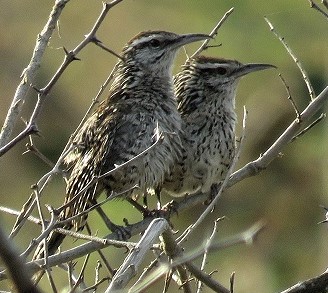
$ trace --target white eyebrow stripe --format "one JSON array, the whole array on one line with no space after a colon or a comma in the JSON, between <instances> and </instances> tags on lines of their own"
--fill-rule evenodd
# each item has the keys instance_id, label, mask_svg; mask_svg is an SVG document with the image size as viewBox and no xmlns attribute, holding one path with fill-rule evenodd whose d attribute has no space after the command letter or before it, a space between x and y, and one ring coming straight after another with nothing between
<instances>
[{"instance_id":1,"label":"white eyebrow stripe","mask_svg":"<svg viewBox=\"0 0 328 293\"><path fill-rule=\"evenodd\" d=\"M229 64L225 63L197 63L196 66L197 67L201 69L209 69L207 68L214 69L220 67L229 67Z\"/></svg>"},{"instance_id":2,"label":"white eyebrow stripe","mask_svg":"<svg viewBox=\"0 0 328 293\"><path fill-rule=\"evenodd\" d=\"M135 39L131 44L132 46L136 46L143 43L148 42L149 42L149 40L153 39L157 36L155 35L151 35L149 36L145 36L141 38Z\"/></svg>"}]
</instances>

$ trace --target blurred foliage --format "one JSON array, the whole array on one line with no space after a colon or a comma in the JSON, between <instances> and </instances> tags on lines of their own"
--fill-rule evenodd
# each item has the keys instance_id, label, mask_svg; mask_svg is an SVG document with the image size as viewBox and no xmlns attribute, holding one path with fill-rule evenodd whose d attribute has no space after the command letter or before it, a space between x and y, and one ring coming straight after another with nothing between
<instances>
[{"instance_id":1,"label":"blurred foliage","mask_svg":"<svg viewBox=\"0 0 328 293\"><path fill-rule=\"evenodd\" d=\"M324 217L324 212L319 208L320 204L328 205L326 180L327 172L327 129L325 120L288 146L280 157L258 176L247 179L227 191L211 216L197 231L198 236L186 243L190 249L198 245L210 234L214 218L225 215L227 219L219 223L217 240L244 230L261 218L267 222L266 229L252 246L238 246L211 254L206 271L219 270L214 276L227 286L231 272L236 271L236 292L276 292L299 281L320 274L327 266L327 249L328 233L327 226L316 224ZM328 84L328 37L327 20L316 11L310 8L307 0L290 0L261 1L257 0L229 1L204 0L200 1L176 0L155 1L151 0L126 0L110 11L97 36L105 45L118 52L132 36L143 30L160 29L182 33L209 32L228 9L235 6L235 11L224 24L214 42L223 46L207 50L206 54L237 59L243 62L263 62L275 64L289 84L294 101L301 111L308 104L309 97L305 84L296 66L281 44L269 30L262 16L267 16L286 40L308 72L317 94ZM59 80L50 95L39 121L40 136L33 140L43 153L53 161L57 159L69 136L82 118L91 101L115 63L115 57L91 44L78 56L81 60L73 63ZM13 0L0 3L0 123L2 124L23 70L30 59L37 35L44 25L54 1L21 1ZM240 84L236 105L239 118L242 121L242 106L246 105L250 115L247 124L247 139L239 164L241 166L264 152L294 118L294 112L288 100L286 90L274 70L248 75ZM71 0L65 9L60 20L58 32L53 35L39 72L36 87L43 87L59 66L64 56L62 46L69 50L75 47L90 29L101 10L101 1L87 0L75 1ZM50 168L32 154L24 154L26 141L21 143L0 159L0 192L1 204L19 210L30 193L30 185L36 182ZM119 224L125 216L131 223L141 218L139 214L122 201L113 201L106 206L109 215ZM62 179L58 178L47 187L43 201L55 206L61 205L64 195L64 184ZM204 208L200 207L196 212L180 214L172 220L176 229L184 229L197 218ZM34 235L40 231L28 223L26 230L20 233L16 242L20 249L24 249ZM115 268L125 255L112 247L104 251ZM27 119L35 103L36 94L31 88L22 119ZM11 216L0 214L1 227L9 231L15 219ZM96 215L91 215L90 224L97 223L98 235L104 235L108 232ZM183 63L185 57L182 52L177 60L177 66ZM188 46L187 51L191 54L198 44ZM17 124L16 133L24 126L23 121ZM65 245L73 245L68 238ZM159 287L148 292L158 292ZM91 271L89 281L94 279Z\"/></svg>"}]
</instances>

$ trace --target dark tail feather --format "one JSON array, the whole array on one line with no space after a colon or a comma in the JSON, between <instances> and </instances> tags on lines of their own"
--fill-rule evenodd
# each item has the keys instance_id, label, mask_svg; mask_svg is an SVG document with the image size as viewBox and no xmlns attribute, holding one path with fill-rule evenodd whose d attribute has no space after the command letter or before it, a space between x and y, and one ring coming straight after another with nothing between
<instances>
[{"instance_id":1,"label":"dark tail feather","mask_svg":"<svg viewBox=\"0 0 328 293\"><path fill-rule=\"evenodd\" d=\"M63 241L66 235L56 232L52 232L47 240L47 246L48 256L55 254L55 253ZM44 246L42 242L37 248L33 256L33 260L44 258L45 255Z\"/></svg>"},{"instance_id":2,"label":"dark tail feather","mask_svg":"<svg viewBox=\"0 0 328 293\"><path fill-rule=\"evenodd\" d=\"M55 254L61 244L66 236L66 235L54 231L52 232L51 232L47 240L47 246L48 256ZM38 260L39 259L44 258L45 254L44 246L43 243L40 243L35 252L32 259L34 260ZM37 284L45 272L42 270L34 274L32 279L35 284ZM73 227L64 227L67 229L71 229Z\"/></svg>"}]
</instances>

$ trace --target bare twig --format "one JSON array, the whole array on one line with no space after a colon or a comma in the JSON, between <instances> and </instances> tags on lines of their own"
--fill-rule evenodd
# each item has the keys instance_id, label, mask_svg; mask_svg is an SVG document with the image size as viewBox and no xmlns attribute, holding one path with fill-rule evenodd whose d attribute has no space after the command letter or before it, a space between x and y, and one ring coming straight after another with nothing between
<instances>
[{"instance_id":1,"label":"bare twig","mask_svg":"<svg viewBox=\"0 0 328 293\"><path fill-rule=\"evenodd\" d=\"M21 211L17 218L9 237L13 238L19 231L24 224L25 222L32 212L34 207L36 203L35 199L34 194L32 194L23 206ZM73 146L71 146L71 147L61 154L54 167L47 173L40 178L36 185L40 193L40 195L44 188L54 175L55 175L61 172L60 169L63 160L66 156L73 148Z\"/></svg>"},{"instance_id":2,"label":"bare twig","mask_svg":"<svg viewBox=\"0 0 328 293\"><path fill-rule=\"evenodd\" d=\"M88 254L85 259L82 266L80 273L71 291L72 293L75 292L78 287L79 286L83 284L82 289L85 289L86 287L83 283L84 278L84 274L87 264L89 260L90 254Z\"/></svg>"},{"instance_id":3,"label":"bare twig","mask_svg":"<svg viewBox=\"0 0 328 293\"><path fill-rule=\"evenodd\" d=\"M35 145L33 142L32 136L30 136L30 143L27 143L26 146L27 150L22 154L26 154L30 152L34 154L39 158L46 164L50 167L53 168L54 165L56 165L43 154L41 152Z\"/></svg>"},{"instance_id":4,"label":"bare twig","mask_svg":"<svg viewBox=\"0 0 328 293\"><path fill-rule=\"evenodd\" d=\"M112 281L106 291L106 293L113 292L124 288L128 282L132 277L136 275L139 266L141 262L144 258L149 249L162 233L169 228L168 222L162 218L158 218L153 220L147 229L138 243L135 249L130 252L119 269L114 276Z\"/></svg>"},{"instance_id":5,"label":"bare twig","mask_svg":"<svg viewBox=\"0 0 328 293\"><path fill-rule=\"evenodd\" d=\"M235 272L232 272L231 276L230 277L230 293L234 293L234 289L235 277Z\"/></svg>"},{"instance_id":6,"label":"bare twig","mask_svg":"<svg viewBox=\"0 0 328 293\"><path fill-rule=\"evenodd\" d=\"M93 283L97 284L99 282L100 278L99 275L100 277L100 270L102 266L101 262L100 262L98 259L97 264L95 268L95 282Z\"/></svg>"},{"instance_id":7,"label":"bare twig","mask_svg":"<svg viewBox=\"0 0 328 293\"><path fill-rule=\"evenodd\" d=\"M122 56L121 56L112 50L106 47L101 41L97 40L93 41L93 43L97 45L97 46L101 48L107 52L113 55L118 58L118 59L123 60Z\"/></svg>"},{"instance_id":8,"label":"bare twig","mask_svg":"<svg viewBox=\"0 0 328 293\"><path fill-rule=\"evenodd\" d=\"M313 8L319 12L326 17L328 21L328 13L326 12L317 5L314 1L310 0L309 1L311 9L312 8ZM327 10L328 8L328 6L327 1L323 0L322 2L325 6Z\"/></svg>"},{"instance_id":9,"label":"bare twig","mask_svg":"<svg viewBox=\"0 0 328 293\"><path fill-rule=\"evenodd\" d=\"M325 216L325 220L320 221L318 224L327 223L328 221L328 208L324 207L326 206L321 206L326 212Z\"/></svg>"},{"instance_id":10,"label":"bare twig","mask_svg":"<svg viewBox=\"0 0 328 293\"><path fill-rule=\"evenodd\" d=\"M30 272L25 264L25 262L22 257L20 257L14 246L2 230L0 226L0 256L8 271L13 284L15 287L15 292L24 292L39 293L40 291L32 282L30 278Z\"/></svg>"},{"instance_id":11,"label":"bare twig","mask_svg":"<svg viewBox=\"0 0 328 293\"><path fill-rule=\"evenodd\" d=\"M0 206L0 211L8 214L17 216L21 213L18 211L7 207L1 206ZM41 225L42 225L42 223L40 219L32 216L30 216L26 219L29 221L36 224Z\"/></svg>"},{"instance_id":12,"label":"bare twig","mask_svg":"<svg viewBox=\"0 0 328 293\"><path fill-rule=\"evenodd\" d=\"M9 140L16 122L22 110L24 102L26 98L30 85L35 83L35 77L38 70L40 66L43 55L47 47L50 38L56 26L56 22L57 22L65 6L70 0L59 0L55 2L47 22L41 32L37 37L35 47L33 51L32 57L28 65L24 70L21 76L22 80L17 88L6 118L0 134L0 149L7 144ZM0 154L1 157L1 151Z\"/></svg>"},{"instance_id":13,"label":"bare twig","mask_svg":"<svg viewBox=\"0 0 328 293\"><path fill-rule=\"evenodd\" d=\"M203 257L200 269L202 271L204 271L208 254L208 247L210 246L214 239L214 237L217 231L217 222L219 221L214 221L214 224L212 232L205 246ZM200 293L202 289L202 282L199 280L197 283L197 293Z\"/></svg>"},{"instance_id":14,"label":"bare twig","mask_svg":"<svg viewBox=\"0 0 328 293\"><path fill-rule=\"evenodd\" d=\"M303 293L322 292L326 292L327 288L328 278L328 271L327 269L324 273L318 276L311 279L305 280L307 281L300 282L293 286L281 292L282 293Z\"/></svg>"},{"instance_id":15,"label":"bare twig","mask_svg":"<svg viewBox=\"0 0 328 293\"><path fill-rule=\"evenodd\" d=\"M282 82L283 83L287 93L288 97L287 97L291 104L296 114L296 117L299 118L300 118L300 113L291 95L289 86L288 85L286 81L283 77L281 73L278 74L278 75L280 78Z\"/></svg>"},{"instance_id":16,"label":"bare twig","mask_svg":"<svg viewBox=\"0 0 328 293\"><path fill-rule=\"evenodd\" d=\"M106 281L108 281L111 279L107 277L106 277L104 278L103 278L97 282L93 285L86 288L81 291L84 292L88 292L92 290L94 292L96 292L97 287Z\"/></svg>"},{"instance_id":17,"label":"bare twig","mask_svg":"<svg viewBox=\"0 0 328 293\"><path fill-rule=\"evenodd\" d=\"M36 122L48 95L51 90L68 66L74 61L79 59L76 57L81 50L86 47L89 43L93 43L96 39L96 34L101 24L105 18L108 12L111 8L119 3L124 0L114 0L109 3L103 3L103 8L99 16L91 30L85 37L85 39L78 44L72 51L67 51L64 47L65 56L63 61L59 68L45 87L39 90L37 102L31 115L28 124L24 130L15 138L5 146L0 149L0 156L7 152L11 148L19 141L31 133L31 129L35 128Z\"/></svg>"},{"instance_id":18,"label":"bare twig","mask_svg":"<svg viewBox=\"0 0 328 293\"><path fill-rule=\"evenodd\" d=\"M296 135L293 137L292 141L293 141L303 135L307 132L313 127L324 119L326 118L326 114L324 113L322 113L318 118L313 121L310 125L306 127Z\"/></svg>"},{"instance_id":19,"label":"bare twig","mask_svg":"<svg viewBox=\"0 0 328 293\"><path fill-rule=\"evenodd\" d=\"M106 268L108 272L109 277L111 280L114 274L114 271L110 265L107 259L101 250L99 250L97 251ZM87 231L90 236L91 234L91 230L88 223L87 222L86 227ZM99 266L101 266L101 262L99 260ZM94 282L97 283L97 281ZM97 270L96 271L97 273Z\"/></svg>"},{"instance_id":20,"label":"bare twig","mask_svg":"<svg viewBox=\"0 0 328 293\"><path fill-rule=\"evenodd\" d=\"M316 96L313 88L307 73L306 72L301 63L288 45L284 38L276 31L273 25L268 19L267 17L264 17L265 20L268 24L270 28L270 31L278 38L294 61L301 73L308 89L309 94L311 98L311 100L315 99Z\"/></svg>"},{"instance_id":21,"label":"bare twig","mask_svg":"<svg viewBox=\"0 0 328 293\"><path fill-rule=\"evenodd\" d=\"M163 239L164 247L164 251L170 259L172 263L174 260L182 254L182 249L178 246L171 230L167 229L168 230L164 231L161 237ZM184 266L182 265L177 265L176 268L172 267L172 270L176 269L179 275L180 283L181 286L185 293L193 292L192 291L190 285L188 281L188 275L186 270Z\"/></svg>"},{"instance_id":22,"label":"bare twig","mask_svg":"<svg viewBox=\"0 0 328 293\"><path fill-rule=\"evenodd\" d=\"M73 237L73 238L91 241L97 242L103 245L107 244L114 245L117 247L125 247L130 250L132 250L137 244L132 242L113 240L111 240L94 236L90 235L86 235L81 233L75 232L61 228L55 228L54 231L55 231L62 234Z\"/></svg>"},{"instance_id":23,"label":"bare twig","mask_svg":"<svg viewBox=\"0 0 328 293\"><path fill-rule=\"evenodd\" d=\"M192 274L192 275L214 291L214 292L221 293L231 293L230 290L229 290L219 283L212 278L211 277L209 274L207 274L198 268L190 262L186 262L185 264L188 269Z\"/></svg>"},{"instance_id":24,"label":"bare twig","mask_svg":"<svg viewBox=\"0 0 328 293\"><path fill-rule=\"evenodd\" d=\"M232 8L227 11L217 24L213 29L209 35L210 36L213 38L215 38L219 29L223 24L229 16L234 10L233 6ZM208 43L209 43L211 39L206 39L202 44L195 52L190 58L191 58L195 57L208 48Z\"/></svg>"},{"instance_id":25,"label":"bare twig","mask_svg":"<svg viewBox=\"0 0 328 293\"><path fill-rule=\"evenodd\" d=\"M328 85L314 100L313 99L300 115L301 119L295 119L279 137L259 158L247 164L243 167L231 175L231 178L229 179L228 188L240 181L248 177L256 175L266 168L274 159L278 157L284 147L292 140L294 136L298 134L300 130L304 129L304 124L310 120L321 108L328 98Z\"/></svg>"}]
</instances>

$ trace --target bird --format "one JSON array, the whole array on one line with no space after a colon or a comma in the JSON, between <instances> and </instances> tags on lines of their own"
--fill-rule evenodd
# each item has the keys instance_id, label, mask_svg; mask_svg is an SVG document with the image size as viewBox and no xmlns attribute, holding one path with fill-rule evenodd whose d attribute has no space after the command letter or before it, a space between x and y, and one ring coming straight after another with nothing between
<instances>
[{"instance_id":1,"label":"bird","mask_svg":"<svg viewBox=\"0 0 328 293\"><path fill-rule=\"evenodd\" d=\"M175 93L179 111L182 121L182 133L181 137L183 149L180 159L166 176L160 193L170 195L174 197L182 197L199 192L206 193L211 193L225 177L233 160L236 148L235 141L235 127L236 123L235 100L238 83L242 77L250 73L275 67L269 64L243 64L238 61L221 58L198 55L187 60L179 73L174 76Z\"/></svg>"},{"instance_id":2,"label":"bird","mask_svg":"<svg viewBox=\"0 0 328 293\"><path fill-rule=\"evenodd\" d=\"M106 191L107 195L118 195L123 198L145 193L149 189L155 188L161 184L165 175L181 155L181 118L178 112L173 89L172 67L174 59L179 48L189 43L207 39L209 36L205 34L179 34L163 31L148 31L140 33L134 37L124 46L114 74L108 97L102 101L77 132L73 140L73 148L63 161L69 172L66 189L65 207L59 215L59 220L66 220L73 216L73 221L68 221L63 228L68 229L75 228L78 232L85 226L86 216L80 217L76 216L88 209L102 192ZM47 247L48 255L54 254L66 236L53 230L47 238ZM44 249L39 245L32 259L38 259L44 257ZM94 183L94 179L112 170L112 172ZM128 164L127 162L144 152L146 152ZM117 167L126 163L122 168ZM161 135L160 141L156 142Z\"/></svg>"}]
</instances>

